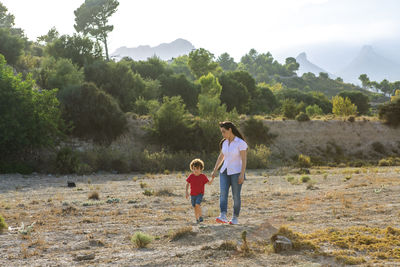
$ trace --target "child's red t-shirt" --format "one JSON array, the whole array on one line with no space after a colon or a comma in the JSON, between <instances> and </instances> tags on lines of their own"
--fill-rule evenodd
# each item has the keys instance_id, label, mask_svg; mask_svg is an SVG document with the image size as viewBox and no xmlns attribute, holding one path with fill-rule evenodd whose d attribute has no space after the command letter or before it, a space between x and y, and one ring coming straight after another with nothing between
<instances>
[{"instance_id":1,"label":"child's red t-shirt","mask_svg":"<svg viewBox=\"0 0 400 267\"><path fill-rule=\"evenodd\" d=\"M209 182L209 181L206 175L202 174L201 174L198 176L194 175L196 174L192 174L185 180L190 184L190 188L191 190L190 195L194 196L200 194L204 194L204 190L205 184Z\"/></svg>"}]
</instances>

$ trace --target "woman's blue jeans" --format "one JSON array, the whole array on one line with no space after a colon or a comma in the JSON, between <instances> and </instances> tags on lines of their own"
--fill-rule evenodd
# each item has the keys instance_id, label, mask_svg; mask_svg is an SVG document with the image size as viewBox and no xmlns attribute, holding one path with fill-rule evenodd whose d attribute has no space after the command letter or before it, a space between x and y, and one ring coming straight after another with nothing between
<instances>
[{"instance_id":1,"label":"woman's blue jeans","mask_svg":"<svg viewBox=\"0 0 400 267\"><path fill-rule=\"evenodd\" d=\"M233 206L233 211L234 209L233 215L234 217L238 217L240 212L241 204L241 199L240 195L242 186L242 184L238 184L238 180L240 175L240 173L229 175L227 174L227 170L225 169L224 173L220 173L220 212L226 214L227 212L229 188L232 187L232 193L234 205Z\"/></svg>"}]
</instances>

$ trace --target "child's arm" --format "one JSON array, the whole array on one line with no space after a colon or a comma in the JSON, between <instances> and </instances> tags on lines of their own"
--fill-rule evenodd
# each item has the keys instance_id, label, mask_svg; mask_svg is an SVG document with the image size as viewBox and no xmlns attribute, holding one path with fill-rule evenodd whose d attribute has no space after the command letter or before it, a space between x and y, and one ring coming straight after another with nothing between
<instances>
[{"instance_id":1,"label":"child's arm","mask_svg":"<svg viewBox=\"0 0 400 267\"><path fill-rule=\"evenodd\" d=\"M206 184L211 185L215 177L213 176L209 182Z\"/></svg>"},{"instance_id":2,"label":"child's arm","mask_svg":"<svg viewBox=\"0 0 400 267\"><path fill-rule=\"evenodd\" d=\"M189 197L189 192L188 191L189 187L189 183L187 183L186 186L186 199L190 198Z\"/></svg>"}]
</instances>

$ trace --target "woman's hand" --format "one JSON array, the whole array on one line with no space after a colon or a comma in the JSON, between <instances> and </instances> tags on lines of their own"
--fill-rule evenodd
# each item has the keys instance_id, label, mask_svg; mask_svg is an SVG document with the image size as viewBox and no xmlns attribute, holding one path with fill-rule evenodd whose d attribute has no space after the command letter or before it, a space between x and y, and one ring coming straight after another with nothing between
<instances>
[{"instance_id":1,"label":"woman's hand","mask_svg":"<svg viewBox=\"0 0 400 267\"><path fill-rule=\"evenodd\" d=\"M238 180L238 184L242 184L244 181L244 174L240 173Z\"/></svg>"},{"instance_id":2,"label":"woman's hand","mask_svg":"<svg viewBox=\"0 0 400 267\"><path fill-rule=\"evenodd\" d=\"M216 176L216 170L213 170L211 174L212 179L214 179Z\"/></svg>"}]
</instances>

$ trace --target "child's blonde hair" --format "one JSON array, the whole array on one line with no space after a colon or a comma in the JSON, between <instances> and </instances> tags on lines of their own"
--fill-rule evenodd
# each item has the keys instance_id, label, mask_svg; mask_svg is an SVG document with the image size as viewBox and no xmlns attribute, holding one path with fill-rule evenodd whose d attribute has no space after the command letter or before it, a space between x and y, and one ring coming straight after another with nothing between
<instances>
[{"instance_id":1,"label":"child's blonde hair","mask_svg":"<svg viewBox=\"0 0 400 267\"><path fill-rule=\"evenodd\" d=\"M190 164L190 168L193 172L194 168L200 167L201 171L202 170L204 169L204 162L200 159L197 158L197 159L192 160Z\"/></svg>"}]
</instances>

